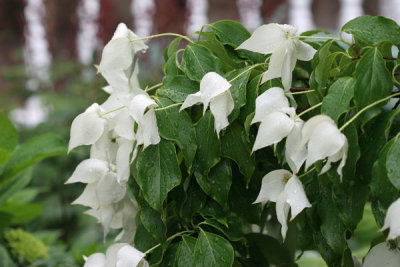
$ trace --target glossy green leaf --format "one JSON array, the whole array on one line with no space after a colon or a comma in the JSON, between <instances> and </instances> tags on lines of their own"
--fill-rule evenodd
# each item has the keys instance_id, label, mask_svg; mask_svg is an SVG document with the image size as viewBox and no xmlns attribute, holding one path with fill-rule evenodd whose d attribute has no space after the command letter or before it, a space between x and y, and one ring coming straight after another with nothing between
<instances>
[{"instance_id":1,"label":"glossy green leaf","mask_svg":"<svg viewBox=\"0 0 400 267\"><path fill-rule=\"evenodd\" d=\"M252 35L247 31L248 30L239 23L235 21L227 20L222 20L209 25L210 29L217 35L219 39L223 44L227 44L236 47L238 46L250 37Z\"/></svg>"},{"instance_id":2,"label":"glossy green leaf","mask_svg":"<svg viewBox=\"0 0 400 267\"><path fill-rule=\"evenodd\" d=\"M263 257L265 261L271 264L278 266L290 266L291 260L290 254L286 247L283 246L281 242L270 236L262 234L256 233L251 233L246 235L246 239L249 241L250 249L254 251L255 246L259 252Z\"/></svg>"},{"instance_id":3,"label":"glossy green leaf","mask_svg":"<svg viewBox=\"0 0 400 267\"><path fill-rule=\"evenodd\" d=\"M246 88L246 105L241 109L240 116L240 121L243 123L246 119L251 113L255 112L255 105L256 99L258 95L260 82L263 74L259 74L250 80L250 81ZM264 87L270 81L272 80L268 81L267 82L267 83L264 83Z\"/></svg>"},{"instance_id":4,"label":"glossy green leaf","mask_svg":"<svg viewBox=\"0 0 400 267\"><path fill-rule=\"evenodd\" d=\"M179 245L178 243L174 243L169 247L165 253L165 255L163 258L161 265L158 266L163 267L177 267L178 265L177 259L178 260L177 256Z\"/></svg>"},{"instance_id":5,"label":"glossy green leaf","mask_svg":"<svg viewBox=\"0 0 400 267\"><path fill-rule=\"evenodd\" d=\"M333 250L328 244L322 233L319 231L315 231L314 230L313 235L314 242L319 252L325 261L326 262L327 262L332 266L341 266L341 261L342 255L339 255L333 251Z\"/></svg>"},{"instance_id":6,"label":"glossy green leaf","mask_svg":"<svg viewBox=\"0 0 400 267\"><path fill-rule=\"evenodd\" d=\"M146 229L143 225L140 219L140 213L139 211L136 221L137 228L136 229L134 240L135 248L139 250L140 251L144 252L156 245L158 243L154 238Z\"/></svg>"},{"instance_id":7,"label":"glossy green leaf","mask_svg":"<svg viewBox=\"0 0 400 267\"><path fill-rule=\"evenodd\" d=\"M231 159L235 161L239 167L240 172L244 175L247 183L248 184L254 172L255 168L255 159L254 155L251 155L251 150L252 144L249 143L246 138L246 134L244 129L239 123L234 123L228 127L224 135L221 139L221 147L223 156Z\"/></svg>"},{"instance_id":8,"label":"glossy green leaf","mask_svg":"<svg viewBox=\"0 0 400 267\"><path fill-rule=\"evenodd\" d=\"M211 168L217 164L220 160L220 152L221 154L220 142L218 139L214 129L214 119L210 111L207 111L203 117L199 121L196 126L197 147L198 149L195 160L194 165L194 172L197 172L204 176L208 175Z\"/></svg>"},{"instance_id":9,"label":"glossy green leaf","mask_svg":"<svg viewBox=\"0 0 400 267\"><path fill-rule=\"evenodd\" d=\"M375 46L384 41L388 41L396 45L400 45L400 28L398 24L394 21L385 17L377 16L364 15L356 18L348 22L342 27L341 31L351 34L356 38L370 45Z\"/></svg>"},{"instance_id":10,"label":"glossy green leaf","mask_svg":"<svg viewBox=\"0 0 400 267\"><path fill-rule=\"evenodd\" d=\"M349 77L343 77L335 81L329 88L328 93L323 100L321 109L323 114L330 116L336 123L341 115L342 114L348 111L351 99L353 98L354 91L353 82L353 78Z\"/></svg>"},{"instance_id":11,"label":"glossy green leaf","mask_svg":"<svg viewBox=\"0 0 400 267\"><path fill-rule=\"evenodd\" d=\"M137 156L137 166L138 172L137 181L143 192L144 197L151 207L158 211L162 210L164 200L166 199L168 192L180 183L181 175L174 145L169 141L161 140L159 144L149 146Z\"/></svg>"},{"instance_id":12,"label":"glossy green leaf","mask_svg":"<svg viewBox=\"0 0 400 267\"><path fill-rule=\"evenodd\" d=\"M166 81L161 88L157 90L157 93L162 96L165 96L177 103L179 102L183 102L189 94L193 94L199 91L199 83L195 81L188 79L186 76L182 75L177 75L172 77L171 79Z\"/></svg>"},{"instance_id":13,"label":"glossy green leaf","mask_svg":"<svg viewBox=\"0 0 400 267\"><path fill-rule=\"evenodd\" d=\"M0 176L0 187L9 181L18 174L30 166L48 157L66 153L67 149L65 141L61 138L55 135L51 134L46 134L44 135L36 136L21 145L15 149L11 157L7 163L2 174Z\"/></svg>"},{"instance_id":14,"label":"glossy green leaf","mask_svg":"<svg viewBox=\"0 0 400 267\"><path fill-rule=\"evenodd\" d=\"M180 68L178 60L178 52L176 52L171 55L170 56L164 64L163 67L163 71L166 76L163 78L163 82L165 82L169 80L176 75L182 75L183 73L183 72Z\"/></svg>"},{"instance_id":15,"label":"glossy green leaf","mask_svg":"<svg viewBox=\"0 0 400 267\"><path fill-rule=\"evenodd\" d=\"M183 53L181 66L186 74L190 79L200 81L206 73L211 72L216 72L222 75L222 64L218 58L208 49L198 44L193 43L193 44L188 45Z\"/></svg>"},{"instance_id":16,"label":"glossy green leaf","mask_svg":"<svg viewBox=\"0 0 400 267\"><path fill-rule=\"evenodd\" d=\"M181 37L178 37L176 38L170 42L168 46L164 49L164 60L166 60L167 61L170 56L174 54L177 50L182 39Z\"/></svg>"},{"instance_id":17,"label":"glossy green leaf","mask_svg":"<svg viewBox=\"0 0 400 267\"><path fill-rule=\"evenodd\" d=\"M157 111L156 114L159 133L162 138L173 141L176 143L181 150L184 156L187 168L190 170L193 161L196 153L197 148L196 141L196 133L191 120L186 111L179 112L179 107L175 106L167 109ZM166 107L175 103L168 99L164 98L159 98L159 108Z\"/></svg>"},{"instance_id":18,"label":"glossy green leaf","mask_svg":"<svg viewBox=\"0 0 400 267\"><path fill-rule=\"evenodd\" d=\"M147 205L141 205L140 219L143 225L146 229L158 242L162 243L165 241L166 237L166 227L164 223L161 218L161 214L156 211L149 206Z\"/></svg>"},{"instance_id":19,"label":"glossy green leaf","mask_svg":"<svg viewBox=\"0 0 400 267\"><path fill-rule=\"evenodd\" d=\"M197 173L195 174L197 182L205 193L210 196L222 206L227 208L228 193L229 195L230 188L232 181L232 171L230 163L228 160L223 160L212 168L209 173L208 176Z\"/></svg>"},{"instance_id":20,"label":"glossy green leaf","mask_svg":"<svg viewBox=\"0 0 400 267\"><path fill-rule=\"evenodd\" d=\"M206 202L206 195L199 186L194 179L190 182L186 195L186 200L183 204L182 209L182 215L190 218L197 212L203 208Z\"/></svg>"},{"instance_id":21,"label":"glossy green leaf","mask_svg":"<svg viewBox=\"0 0 400 267\"><path fill-rule=\"evenodd\" d=\"M0 165L3 164L10 158L11 154L18 142L18 133L14 126L11 122L6 116L1 113L0 114L0 127L1 131L0 140Z\"/></svg>"},{"instance_id":22,"label":"glossy green leaf","mask_svg":"<svg viewBox=\"0 0 400 267\"><path fill-rule=\"evenodd\" d=\"M356 106L359 110L374 102L390 95L393 87L392 78L385 64L385 61L377 48L372 48L365 54L362 57L356 68L354 76L354 99ZM380 108L386 103L383 102L371 108L363 114L363 123L375 116L380 112Z\"/></svg>"},{"instance_id":23,"label":"glossy green leaf","mask_svg":"<svg viewBox=\"0 0 400 267\"><path fill-rule=\"evenodd\" d=\"M232 266L234 259L234 252L233 248L229 242L220 236L218 235L201 230L198 237L195 247L194 254L194 267L205 267L203 266L212 267L228 267Z\"/></svg>"},{"instance_id":24,"label":"glossy green leaf","mask_svg":"<svg viewBox=\"0 0 400 267\"><path fill-rule=\"evenodd\" d=\"M400 190L400 168L399 164L400 160L400 142L398 138L397 137L395 142L388 152L386 162L387 176L393 185L399 190Z\"/></svg>"},{"instance_id":25,"label":"glossy green leaf","mask_svg":"<svg viewBox=\"0 0 400 267\"><path fill-rule=\"evenodd\" d=\"M194 266L194 253L196 242L196 238L189 236L183 236L178 248L177 255L177 264L179 267Z\"/></svg>"},{"instance_id":26,"label":"glossy green leaf","mask_svg":"<svg viewBox=\"0 0 400 267\"><path fill-rule=\"evenodd\" d=\"M204 225L208 225L216 229L226 236L229 240L234 241L238 241L242 239L243 239L244 235L243 226L241 221L238 216L234 213L230 213L226 218L226 225L223 224L216 219L211 218L207 219L203 222Z\"/></svg>"}]
</instances>

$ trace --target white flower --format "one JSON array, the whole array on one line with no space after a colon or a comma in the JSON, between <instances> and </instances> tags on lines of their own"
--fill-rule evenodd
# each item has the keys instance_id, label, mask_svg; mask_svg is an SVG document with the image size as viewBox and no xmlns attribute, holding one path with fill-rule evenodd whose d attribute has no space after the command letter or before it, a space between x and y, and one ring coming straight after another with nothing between
<instances>
[{"instance_id":1,"label":"white flower","mask_svg":"<svg viewBox=\"0 0 400 267\"><path fill-rule=\"evenodd\" d=\"M388 229L386 228L390 228L388 239L394 239L400 236L400 219L399 221L400 215L400 198L394 202L390 205L387 211L383 227L380 230L382 231Z\"/></svg>"},{"instance_id":2,"label":"white flower","mask_svg":"<svg viewBox=\"0 0 400 267\"><path fill-rule=\"evenodd\" d=\"M84 257L85 261L84 267L147 267L149 266L148 262L144 258L145 254L126 243L116 243L107 249L106 254L100 253L95 253L88 257Z\"/></svg>"},{"instance_id":3,"label":"white flower","mask_svg":"<svg viewBox=\"0 0 400 267\"><path fill-rule=\"evenodd\" d=\"M295 122L293 127L289 135L287 136L285 148L285 158L293 173L297 173L306 159L307 153L306 147L301 145L302 137L302 128L304 124L304 121L298 118Z\"/></svg>"},{"instance_id":4,"label":"white flower","mask_svg":"<svg viewBox=\"0 0 400 267\"><path fill-rule=\"evenodd\" d=\"M229 125L228 116L234 109L234 102L231 94L229 90L231 85L225 78L214 72L210 72L205 74L200 82L200 91L194 94L188 95L181 107L180 111L194 105L198 103L203 103L203 116L209 105L215 120L214 127L216 132L218 136L220 131Z\"/></svg>"},{"instance_id":5,"label":"white flower","mask_svg":"<svg viewBox=\"0 0 400 267\"><path fill-rule=\"evenodd\" d=\"M342 177L342 169L346 163L348 148L348 144L346 136L340 132L335 123L331 118L325 115L317 115L308 120L304 125L302 131L302 145L307 145L306 169L314 163L327 157L328 158L326 163L321 170L321 174L329 170L332 162L336 162L341 160L337 170L338 174Z\"/></svg>"},{"instance_id":6,"label":"white flower","mask_svg":"<svg viewBox=\"0 0 400 267\"><path fill-rule=\"evenodd\" d=\"M295 35L297 28L290 25L283 25L272 23L271 24L263 25L257 28L248 40L242 43L237 49L244 49L264 54L272 54L270 59L268 71L263 75L262 83L275 78L281 77L284 88L286 91L291 87L292 75L297 60L308 61L312 59L316 51L314 48L296 38L291 38Z\"/></svg>"},{"instance_id":7,"label":"white flower","mask_svg":"<svg viewBox=\"0 0 400 267\"><path fill-rule=\"evenodd\" d=\"M263 177L260 192L254 203L267 202L269 201L276 202L276 210L278 221L282 224L281 233L284 239L287 231L287 219L290 207L291 209L291 221L306 207L311 207L303 188L301 181L293 174L286 170L280 169L278 170L274 170Z\"/></svg>"},{"instance_id":8,"label":"white flower","mask_svg":"<svg viewBox=\"0 0 400 267\"><path fill-rule=\"evenodd\" d=\"M70 135L70 139L69 144L68 151L70 151L76 147L83 145L91 145L95 143L99 139L103 133L106 124L106 120L100 116L103 112L102 108L95 102L82 113L77 116L73 121L71 126Z\"/></svg>"},{"instance_id":9,"label":"white flower","mask_svg":"<svg viewBox=\"0 0 400 267\"><path fill-rule=\"evenodd\" d=\"M294 120L287 115L294 116L295 112L294 108L289 107L289 102L281 88L274 87L269 89L257 97L256 104L255 115L251 123L261 122L254 145L252 150L255 151L264 147L277 143L287 136L291 131L294 125Z\"/></svg>"},{"instance_id":10,"label":"white flower","mask_svg":"<svg viewBox=\"0 0 400 267\"><path fill-rule=\"evenodd\" d=\"M98 70L112 87L115 90L130 91L130 80L133 75L135 80L136 76L131 74L135 55L138 51L143 51L147 49L147 46L141 41L131 41L138 37L130 30L127 27L124 23L120 23L117 28L112 38L103 49L101 61L98 67ZM137 69L136 65L135 69Z\"/></svg>"},{"instance_id":11,"label":"white flower","mask_svg":"<svg viewBox=\"0 0 400 267\"><path fill-rule=\"evenodd\" d=\"M369 251L364 260L363 267L375 267L379 266L390 267L398 267L400 263L400 252L397 248L393 249L390 249L388 245L384 242L383 242L376 245Z\"/></svg>"}]
</instances>

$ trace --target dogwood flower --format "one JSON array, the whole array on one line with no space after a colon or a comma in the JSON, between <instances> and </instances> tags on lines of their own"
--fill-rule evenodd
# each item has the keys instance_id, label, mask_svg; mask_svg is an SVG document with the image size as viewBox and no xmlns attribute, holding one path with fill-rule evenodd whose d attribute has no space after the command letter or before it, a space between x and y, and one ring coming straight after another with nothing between
<instances>
[{"instance_id":1,"label":"dogwood flower","mask_svg":"<svg viewBox=\"0 0 400 267\"><path fill-rule=\"evenodd\" d=\"M85 261L84 267L147 267L149 266L148 262L144 258L145 254L126 243L117 243L107 248L106 254L100 253L95 253L88 257L84 257Z\"/></svg>"},{"instance_id":2,"label":"dogwood flower","mask_svg":"<svg viewBox=\"0 0 400 267\"><path fill-rule=\"evenodd\" d=\"M228 115L233 111L234 106L234 102L231 94L229 90L231 85L225 78L214 72L209 72L203 76L200 82L200 91L194 94L188 95L181 107L180 110L181 111L200 102L203 103L203 116L206 111L209 105L215 120L214 127L216 132L218 136L220 131L229 125L228 119Z\"/></svg>"},{"instance_id":3,"label":"dogwood flower","mask_svg":"<svg viewBox=\"0 0 400 267\"><path fill-rule=\"evenodd\" d=\"M276 87L274 87L269 89L257 97L256 104L255 115L251 123L261 122L252 151L255 151L264 147L277 143L287 136L291 131L294 125L294 120L290 117L294 117L295 112L294 108L289 107L289 102L284 93L283 89Z\"/></svg>"},{"instance_id":4,"label":"dogwood flower","mask_svg":"<svg viewBox=\"0 0 400 267\"><path fill-rule=\"evenodd\" d=\"M387 211L383 227L379 230L381 231L385 230L389 228L390 228L388 239L394 239L400 236L400 224L399 220L400 214L400 198L394 202L390 205Z\"/></svg>"},{"instance_id":5,"label":"dogwood flower","mask_svg":"<svg viewBox=\"0 0 400 267\"><path fill-rule=\"evenodd\" d=\"M258 203L262 202L265 203L269 201L276 202L276 211L278 220L282 226L281 231L283 238L285 238L288 227L287 226L287 219L290 207L291 211L291 221L306 207L311 207L303 188L301 181L297 177L297 176L288 171L283 169L278 170L274 170L263 177L260 191L258 196L254 203Z\"/></svg>"},{"instance_id":6,"label":"dogwood flower","mask_svg":"<svg viewBox=\"0 0 400 267\"><path fill-rule=\"evenodd\" d=\"M308 120L304 125L302 131L302 145L307 145L306 169L311 165L317 161L326 158L328 158L326 163L321 170L321 174L329 170L332 162L336 162L341 160L337 170L338 174L342 177L342 169L346 163L348 148L348 144L346 136L340 132L335 123L331 118L325 115L317 115Z\"/></svg>"},{"instance_id":7,"label":"dogwood flower","mask_svg":"<svg viewBox=\"0 0 400 267\"><path fill-rule=\"evenodd\" d=\"M302 129L305 122L299 118L295 120L294 125L291 131L287 137L285 147L285 158L287 162L293 173L297 173L300 169L307 157L307 152L306 147L301 145L302 137Z\"/></svg>"},{"instance_id":8,"label":"dogwood flower","mask_svg":"<svg viewBox=\"0 0 400 267\"><path fill-rule=\"evenodd\" d=\"M399 266L400 260L400 253L398 249L397 248L393 249L389 249L391 248L384 242L383 242L376 245L369 251L364 260L363 267L373 267L380 266L391 267L395 267Z\"/></svg>"},{"instance_id":9,"label":"dogwood flower","mask_svg":"<svg viewBox=\"0 0 400 267\"><path fill-rule=\"evenodd\" d=\"M271 24L263 25L257 28L251 36L236 49L243 49L264 54L268 54L272 53L269 63L269 69L263 74L262 83L275 78L281 77L284 89L287 90L291 87L292 75L297 60L308 61L312 59L316 51L314 48L294 37L297 30L297 28L293 26L285 24L283 25L272 23Z\"/></svg>"}]
</instances>

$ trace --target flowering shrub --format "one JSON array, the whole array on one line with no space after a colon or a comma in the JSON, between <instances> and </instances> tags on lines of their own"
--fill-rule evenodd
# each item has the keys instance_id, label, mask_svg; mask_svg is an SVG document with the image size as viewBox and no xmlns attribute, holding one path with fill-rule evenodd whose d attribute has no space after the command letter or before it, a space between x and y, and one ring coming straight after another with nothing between
<instances>
[{"instance_id":1,"label":"flowering shrub","mask_svg":"<svg viewBox=\"0 0 400 267\"><path fill-rule=\"evenodd\" d=\"M104 48L98 71L110 84L103 89L110 95L105 103L92 105L72 122L69 150L82 145L91 145L90 158L80 163L67 183L85 182L86 189L74 203L89 207L88 214L96 218L103 227L105 236L112 229L121 229L115 244L108 249L106 254L98 253L86 257L85 266L270 266L292 266L304 250L318 250L329 266L353 266L358 264L347 242L354 234L363 215L365 205L370 201L375 219L388 243L381 245L365 258L364 265L383 264L388 258L394 263L398 257L399 209L400 171L398 163L400 153L398 104L389 101L400 96L398 76L399 59L393 58L392 46L400 46L400 28L394 21L381 17L363 16L346 23L340 32L352 34L352 42L327 36L325 32L311 31L297 35L295 26L274 24L262 25L252 35L236 21L221 21L204 26L197 34L199 39L168 33L139 38L123 24L119 25L112 39ZM138 81L139 65L137 54L145 52L147 47L143 40L168 35L177 36L165 49L163 70L165 75L161 84L141 88Z\"/></svg>"}]
</instances>

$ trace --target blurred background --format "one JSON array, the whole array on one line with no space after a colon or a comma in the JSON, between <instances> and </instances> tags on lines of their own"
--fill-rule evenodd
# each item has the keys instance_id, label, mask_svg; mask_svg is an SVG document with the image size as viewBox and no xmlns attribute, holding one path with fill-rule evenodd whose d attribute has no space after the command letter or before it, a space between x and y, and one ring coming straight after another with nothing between
<instances>
[{"instance_id":1,"label":"blurred background","mask_svg":"<svg viewBox=\"0 0 400 267\"><path fill-rule=\"evenodd\" d=\"M102 103L107 96L100 88L106 85L104 79L96 73L94 65L99 63L102 49L111 37L118 23L125 22L139 37L157 33L172 32L190 35L204 24L224 19L232 19L240 22L251 31L262 24L271 22L292 24L298 27L300 32L313 29L324 29L337 35L342 24L361 14L382 15L400 22L400 0L173 0L0 0L0 111L10 117L20 132L20 142L41 133L54 132L68 140L71 122L76 115L82 112L93 102ZM40 237L53 247L54 266L74 266L82 263L82 254L88 255L99 250L104 250L103 233L100 225L93 227L95 220L88 216L81 214L86 208L68 205L83 191L82 185L63 185L78 163L88 156L87 149L81 148L68 155L56 157L42 162L35 168L32 181L28 188L34 188L36 193L32 199L43 206L43 213L22 227ZM171 39L165 38L148 41L151 50L142 57L140 68L141 87L158 83L162 77L162 50ZM374 233L375 229L364 223L361 227L365 233ZM317 259L314 266L321 266ZM312 266L310 262L303 266Z\"/></svg>"}]
</instances>

